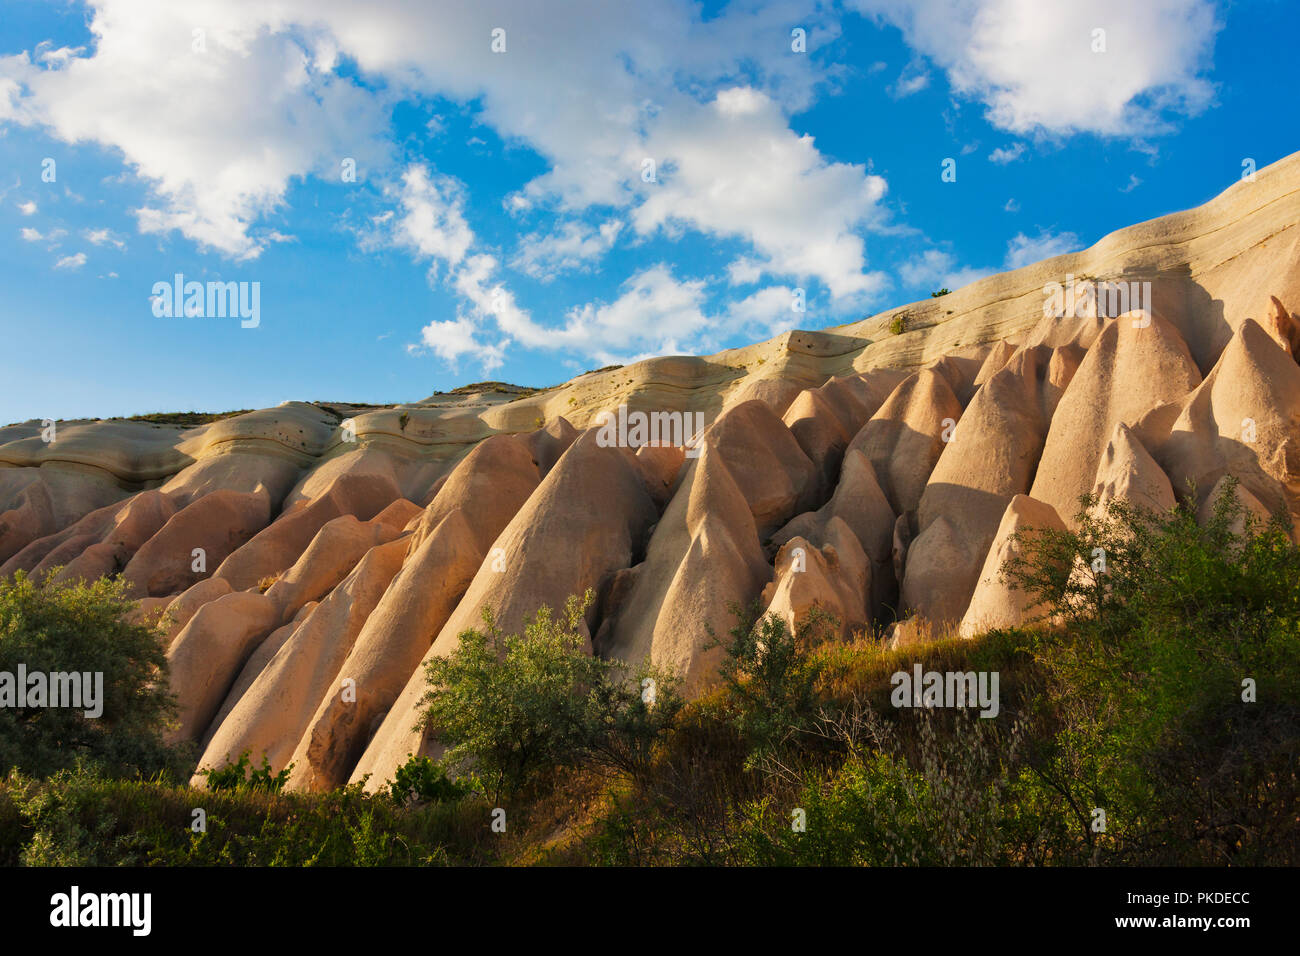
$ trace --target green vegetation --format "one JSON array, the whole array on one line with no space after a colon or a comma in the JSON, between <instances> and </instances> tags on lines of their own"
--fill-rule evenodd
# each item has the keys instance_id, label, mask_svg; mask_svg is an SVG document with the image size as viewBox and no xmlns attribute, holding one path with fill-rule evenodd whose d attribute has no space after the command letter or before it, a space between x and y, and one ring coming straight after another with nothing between
<instances>
[{"instance_id":1,"label":"green vegetation","mask_svg":"<svg viewBox=\"0 0 1300 956\"><path fill-rule=\"evenodd\" d=\"M991 633L968 649L953 641L916 652L830 653L823 676L823 708L803 743L784 748L756 778L736 775L699 783L698 792L709 795L718 779L731 780L732 797L712 812L727 824L707 844L692 846L685 820L668 827L647 818L647 807L620 810L609 831L610 859L628 861L626 833L648 826L679 834L679 842L656 840L669 859L770 864L1294 864L1298 852L1296 767L1300 749L1300 554L1280 520L1261 528L1227 495L1203 528L1188 505L1162 516L1146 515L1121 502L1080 514L1078 530L1023 538L1021 556L1004 571L1012 582L1044 600L1051 613L1031 628ZM988 722L961 712L888 708L882 678L914 655L937 670L998 670L1002 678L1002 716ZM791 822L794 809L803 810L802 830Z\"/></svg>"},{"instance_id":2,"label":"green vegetation","mask_svg":"<svg viewBox=\"0 0 1300 956\"><path fill-rule=\"evenodd\" d=\"M489 839L479 835L487 812L471 804L402 808L386 795L366 795L358 785L324 794L286 794L255 790L198 791L153 780L113 780L79 771L64 771L43 782L15 775L0 783L0 863L32 865L226 865L301 866L432 865L491 862ZM465 847L465 856L450 856L448 846ZM202 829L196 831L195 809L203 810Z\"/></svg>"},{"instance_id":3,"label":"green vegetation","mask_svg":"<svg viewBox=\"0 0 1300 956\"><path fill-rule=\"evenodd\" d=\"M512 394L518 397L525 397L546 390L541 388L522 386L496 381L484 381L459 386L445 392L436 390L433 395L460 395L484 392L498 392Z\"/></svg>"},{"instance_id":4,"label":"green vegetation","mask_svg":"<svg viewBox=\"0 0 1300 956\"><path fill-rule=\"evenodd\" d=\"M742 675L686 713L647 786L612 796L581 857L617 863L724 863L769 865L1294 864L1299 854L1297 766L1300 752L1300 554L1280 520L1261 527L1226 495L1204 528L1188 505L1165 515L1144 514L1121 502L1094 513L1086 499L1077 530L1022 537L1022 554L1003 573L1044 602L1049 612L1029 627L891 652L872 644L838 645L788 640L780 626L759 622L756 639L733 631L730 667L736 669L758 643L776 648L767 672ZM926 670L1000 672L1000 717L985 721L964 710L892 708L889 675L919 661ZM739 719L767 696L786 714L758 737L779 742L757 758Z\"/></svg>"},{"instance_id":5,"label":"green vegetation","mask_svg":"<svg viewBox=\"0 0 1300 956\"><path fill-rule=\"evenodd\" d=\"M591 768L644 776L658 739L670 728L683 704L671 679L650 670L638 672L634 681L623 680L626 665L589 655L580 631L584 613L595 595L589 590L581 601L571 596L560 619L543 606L521 635L503 635L489 611L484 612L484 629L462 632L459 646L448 658L434 658L425 665L430 688L424 699L424 723L447 748L445 763L457 776L477 775L493 802L543 789L563 769Z\"/></svg>"},{"instance_id":6,"label":"green vegetation","mask_svg":"<svg viewBox=\"0 0 1300 956\"><path fill-rule=\"evenodd\" d=\"M893 335L898 335L906 331L906 320L904 315L897 315L890 321L889 330Z\"/></svg>"},{"instance_id":7,"label":"green vegetation","mask_svg":"<svg viewBox=\"0 0 1300 956\"><path fill-rule=\"evenodd\" d=\"M77 681L84 707L18 706L16 698L0 706L0 775L11 769L42 776L83 763L108 774L155 773L178 768L177 757L162 745L162 728L175 709L166 691L166 658L155 628L126 620L133 605L120 582L104 578L92 584L40 585L21 571L11 578L0 580L0 672L15 681L21 667L28 675L62 672L83 675L102 674L102 690L97 691L95 678ZM87 717L91 694L99 697L100 715Z\"/></svg>"},{"instance_id":8,"label":"green vegetation","mask_svg":"<svg viewBox=\"0 0 1300 956\"><path fill-rule=\"evenodd\" d=\"M406 763L398 768L388 790L394 802L400 805L441 802L459 799L471 791L471 787L450 778L444 765L426 756L411 756Z\"/></svg>"},{"instance_id":9,"label":"green vegetation","mask_svg":"<svg viewBox=\"0 0 1300 956\"><path fill-rule=\"evenodd\" d=\"M267 758L264 754L261 767L250 770L249 752L242 753L237 761L222 768L210 768L199 770L198 774L205 777L208 789L215 792L224 791L263 791L275 793L280 792L288 781L292 765L274 774Z\"/></svg>"},{"instance_id":10,"label":"green vegetation","mask_svg":"<svg viewBox=\"0 0 1300 956\"><path fill-rule=\"evenodd\" d=\"M161 425L174 425L188 428L211 423L249 413L252 409L246 409L219 413L177 412L169 413L154 413L138 415L121 418L110 418L109 421L120 421L143 422Z\"/></svg>"},{"instance_id":11,"label":"green vegetation","mask_svg":"<svg viewBox=\"0 0 1300 956\"><path fill-rule=\"evenodd\" d=\"M746 609L732 608L739 622L729 633L729 640L717 643L726 652L720 667L729 720L749 751L748 764L780 750L805 731L818 710L818 684L827 671L828 661L818 650L827 646L838 629L835 621L815 607L793 632L776 616L762 616L759 604Z\"/></svg>"},{"instance_id":12,"label":"green vegetation","mask_svg":"<svg viewBox=\"0 0 1300 956\"><path fill-rule=\"evenodd\" d=\"M1068 731L1040 755L1039 774L1073 807L1110 806L1106 849L1151 862L1295 861L1300 712L1300 550L1289 540L1289 522L1280 516L1261 524L1227 489L1203 528L1189 505L1160 516L1146 515L1123 502L1113 502L1098 515L1087 498L1076 532L1047 532L1005 571L1019 587L1045 600L1069 624L1055 632L1035 631L1043 672Z\"/></svg>"},{"instance_id":13,"label":"green vegetation","mask_svg":"<svg viewBox=\"0 0 1300 956\"><path fill-rule=\"evenodd\" d=\"M84 744L76 767L53 759L27 728L6 733L42 754L0 780L0 862L35 864L343 864L1172 865L1294 865L1300 855L1300 787L1300 554L1282 521L1259 523L1226 495L1203 527L1189 505L1155 516L1114 501L1101 510L1086 498L1074 529L1025 535L1005 577L1043 603L1043 617L1024 627L890 651L868 636L841 643L831 620L813 614L794 632L749 608L716 647L721 677L711 693L685 704L671 680L588 655L583 620L592 595L571 599L560 614L544 608L517 634L504 634L489 615L449 657L430 663L424 717L444 751L441 760L413 756L377 793L355 786L323 794L280 793L284 775L250 768L248 758L208 775L209 790L191 790L143 761L102 761ZM64 633L82 620L121 640L125 602L110 590L54 590L47 599L22 580L0 595L2 635ZM925 670L999 673L1000 709L992 720L960 708L896 708L892 676L919 663ZM206 833L193 830L193 809L206 811Z\"/></svg>"},{"instance_id":14,"label":"green vegetation","mask_svg":"<svg viewBox=\"0 0 1300 956\"><path fill-rule=\"evenodd\" d=\"M945 287L941 288L941 289L930 294L932 298L937 298L946 295L950 294L950 290Z\"/></svg>"}]
</instances>

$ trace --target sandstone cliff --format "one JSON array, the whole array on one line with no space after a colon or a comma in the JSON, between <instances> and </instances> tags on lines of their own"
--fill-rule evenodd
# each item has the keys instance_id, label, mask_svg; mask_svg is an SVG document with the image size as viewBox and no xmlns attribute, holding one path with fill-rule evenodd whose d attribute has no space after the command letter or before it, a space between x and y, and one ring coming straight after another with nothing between
<instances>
[{"instance_id":1,"label":"sandstone cliff","mask_svg":"<svg viewBox=\"0 0 1300 956\"><path fill-rule=\"evenodd\" d=\"M190 428L124 420L61 422L51 443L37 421L0 428L0 575L58 569L63 579L121 574L138 596L171 613L168 655L182 720L173 735L202 745L202 766L219 765L248 749L278 770L293 763L292 787L325 788L365 777L379 786L409 754L432 746L414 727L426 658L449 653L486 606L509 628L535 609L591 587L599 596L586 621L594 653L674 668L693 690L708 685L717 658L706 630L729 627L728 603L758 601L793 624L816 605L839 617L844 630L885 630L904 617L971 636L987 626L1014 624L1032 610L997 575L1017 530L1068 525L1084 492L1161 508L1192 494L1200 507L1228 475L1253 510L1300 516L1300 324L1300 154L1265 169L1201 207L1116 231L1086 250L979 281L950 294L825 331L798 331L712 356L659 358L590 374L524 397L494 388L388 408L291 403ZM610 448L597 441L597 417L622 405L643 412L700 412L707 427L695 448ZM1045 315L1046 287L1074 279L1151 283L1146 311ZM893 639L917 639L899 626Z\"/></svg>"}]
</instances>

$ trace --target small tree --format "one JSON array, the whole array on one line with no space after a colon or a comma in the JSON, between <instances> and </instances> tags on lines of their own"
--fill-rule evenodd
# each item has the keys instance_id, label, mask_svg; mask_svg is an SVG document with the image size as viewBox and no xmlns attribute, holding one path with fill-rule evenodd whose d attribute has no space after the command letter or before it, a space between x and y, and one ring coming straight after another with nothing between
<instances>
[{"instance_id":1,"label":"small tree","mask_svg":"<svg viewBox=\"0 0 1300 956\"><path fill-rule=\"evenodd\" d=\"M620 662L603 660L588 654L580 628L584 612L595 596L589 589L581 600L571 596L559 620L544 605L526 625L523 635L503 635L490 610L483 610L484 628L462 631L457 649L449 656L425 664L429 688L422 701L423 715L419 728L431 728L436 738L447 746L446 765L461 772L472 769L490 789L494 798L541 785L561 767L593 766L632 772L642 768L658 739L670 728L681 704L672 679L660 674L636 674L655 681L654 703L646 701L640 684L627 680L628 668Z\"/></svg>"},{"instance_id":2,"label":"small tree","mask_svg":"<svg viewBox=\"0 0 1300 956\"><path fill-rule=\"evenodd\" d=\"M88 707L0 706L0 775L13 767L31 775L46 776L81 762L116 776L177 768L177 755L164 746L161 735L175 706L168 690L167 665L160 633L148 624L131 622L127 616L136 607L119 580L101 579L93 583L59 584L48 578L42 587L21 571L11 579L0 580L0 671L16 683L18 674L91 674L91 691L102 678L101 714L86 717Z\"/></svg>"},{"instance_id":3,"label":"small tree","mask_svg":"<svg viewBox=\"0 0 1300 956\"><path fill-rule=\"evenodd\" d=\"M784 620L775 615L761 615L757 605L749 608L731 607L739 622L728 632L729 640L720 643L726 655L719 669L734 724L750 745L752 757L770 751L806 725L816 713L819 703L818 684L826 669L826 659L814 652L838 631L835 620L815 606L792 633Z\"/></svg>"}]
</instances>

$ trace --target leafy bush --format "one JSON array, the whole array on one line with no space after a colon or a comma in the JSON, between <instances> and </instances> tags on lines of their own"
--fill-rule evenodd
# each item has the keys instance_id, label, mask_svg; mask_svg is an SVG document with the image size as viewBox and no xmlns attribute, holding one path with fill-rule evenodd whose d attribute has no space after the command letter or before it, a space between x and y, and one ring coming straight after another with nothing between
<instances>
[{"instance_id":1,"label":"leafy bush","mask_svg":"<svg viewBox=\"0 0 1300 956\"><path fill-rule=\"evenodd\" d=\"M31 866L187 866L401 866L491 862L503 845L502 837L489 831L487 809L480 804L445 804L406 809L398 807L386 794L366 794L359 784L326 793L274 793L262 790L199 791L155 781L106 779L81 770L61 771L43 782L13 774L0 781L0 861ZM205 826L195 831L195 808L204 810Z\"/></svg>"},{"instance_id":2,"label":"leafy bush","mask_svg":"<svg viewBox=\"0 0 1300 956\"><path fill-rule=\"evenodd\" d=\"M1189 503L1159 516L1118 501L1099 509L1087 498L1072 530L1022 535L1020 552L1003 573L1047 605L1039 623L978 638L892 651L866 645L803 646L776 623L744 621L732 632L722 692L691 707L649 786L620 795L605 808L589 844L593 859L608 863L883 865L997 864L1292 865L1300 858L1300 785L1300 553L1283 522L1257 523L1226 495L1203 527ZM950 711L897 710L888 706L888 673L913 662L941 670L999 670L1004 678L1000 716L985 721Z\"/></svg>"},{"instance_id":3,"label":"leafy bush","mask_svg":"<svg viewBox=\"0 0 1300 956\"><path fill-rule=\"evenodd\" d=\"M950 294L950 290L945 287L941 288L941 289L930 294L932 298L936 298L941 297L945 295Z\"/></svg>"},{"instance_id":4,"label":"leafy bush","mask_svg":"<svg viewBox=\"0 0 1300 956\"><path fill-rule=\"evenodd\" d=\"M597 658L588 653L579 628L584 612L594 597L590 590L581 599L570 597L560 620L545 606L525 626L524 635L503 635L489 611L484 610L484 629L463 631L458 648L447 658L437 658L425 664L429 688L423 700L422 727L431 728L438 740L447 745L446 764L459 774L472 770L484 780L494 799L553 781L555 770L582 766L634 771L643 768L657 740L670 729L681 703L672 678L646 670L628 681L625 664ZM643 698L642 681L653 680L657 697L652 705Z\"/></svg>"},{"instance_id":5,"label":"leafy bush","mask_svg":"<svg viewBox=\"0 0 1300 956\"><path fill-rule=\"evenodd\" d=\"M267 756L263 755L261 767L250 770L250 755L247 751L242 753L237 761L220 768L206 768L197 771L198 775L205 776L209 790L215 791L251 791L280 792L288 781L293 764L274 774Z\"/></svg>"},{"instance_id":6,"label":"leafy bush","mask_svg":"<svg viewBox=\"0 0 1300 956\"><path fill-rule=\"evenodd\" d=\"M426 756L411 755L405 764L398 768L389 786L390 795L396 804L403 805L420 802L433 803L456 800L468 793L469 788L453 780L449 777L445 766Z\"/></svg>"},{"instance_id":7,"label":"leafy bush","mask_svg":"<svg viewBox=\"0 0 1300 956\"><path fill-rule=\"evenodd\" d=\"M1038 821L1027 829L1018 819L1016 804L1025 796L1026 785L1016 763L1022 737L1019 725L1004 731L993 722L959 715L948 729L938 727L940 720L931 710L913 714L912 747L867 707L853 717L864 724L845 735L850 752L842 765L830 772L811 771L802 775L796 807L805 815L796 827L790 807L766 797L740 808L743 822L738 838L744 862L759 865L981 865L1032 862L1027 851L1043 838ZM839 724L826 730L841 735L846 729Z\"/></svg>"},{"instance_id":8,"label":"leafy bush","mask_svg":"<svg viewBox=\"0 0 1300 956\"><path fill-rule=\"evenodd\" d=\"M1038 632L1038 657L1051 682L1049 693L1064 727L1032 764L1041 781L1074 809L1080 835L1096 852L1126 860L1214 863L1293 859L1300 844L1294 825L1300 732L1300 553L1281 518L1263 524L1248 514L1229 488L1214 505L1212 517L1202 527L1190 502L1166 514L1150 514L1118 500L1099 510L1085 497L1075 530L1042 532L1022 538L1020 554L1003 569L1011 583L1046 601L1065 628ZM1100 836L1088 825L1094 808L1107 810L1107 830ZM1254 683L1255 701L1247 701L1249 681Z\"/></svg>"},{"instance_id":9,"label":"leafy bush","mask_svg":"<svg viewBox=\"0 0 1300 956\"><path fill-rule=\"evenodd\" d=\"M828 659L816 652L829 643L838 631L834 620L815 606L792 634L784 620L774 615L761 615L757 604L747 609L731 608L739 622L728 632L729 640L721 645L725 653L719 672L725 691L725 706L731 721L750 747L751 756L760 756L783 744L807 724L816 712L819 703L818 684L826 671Z\"/></svg>"},{"instance_id":10,"label":"leafy bush","mask_svg":"<svg viewBox=\"0 0 1300 956\"><path fill-rule=\"evenodd\" d=\"M102 674L102 714L86 718L84 708L0 706L0 774L14 768L41 777L84 761L112 775L151 774L165 769L178 774L180 756L163 745L162 733L175 708L167 685L167 664L160 633L147 624L127 620L135 606L119 581L104 578L92 583L59 584L49 579L40 587L21 571L11 579L0 580L0 671L16 676L21 664L28 674L60 672Z\"/></svg>"},{"instance_id":11,"label":"leafy bush","mask_svg":"<svg viewBox=\"0 0 1300 956\"><path fill-rule=\"evenodd\" d=\"M889 330L893 335L898 335L903 333L906 329L906 322L905 317L901 315L897 315L890 321Z\"/></svg>"}]
</instances>

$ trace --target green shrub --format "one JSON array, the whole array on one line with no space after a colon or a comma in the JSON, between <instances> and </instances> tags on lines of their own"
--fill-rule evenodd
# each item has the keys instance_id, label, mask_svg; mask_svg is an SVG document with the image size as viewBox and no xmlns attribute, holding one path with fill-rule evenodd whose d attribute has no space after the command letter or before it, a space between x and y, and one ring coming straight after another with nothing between
<instances>
[{"instance_id":1,"label":"green shrub","mask_svg":"<svg viewBox=\"0 0 1300 956\"><path fill-rule=\"evenodd\" d=\"M1046 786L1073 809L1079 836L1097 853L1120 861L1217 863L1294 859L1300 842L1294 826L1300 734L1300 555L1280 517L1263 524L1247 514L1229 488L1202 527L1190 502L1164 514L1150 514L1118 500L1097 511L1086 497L1074 529L1022 536L1020 554L1003 569L1010 582L1044 600L1066 626L1037 632L1036 653L1051 682L1049 693L1063 728L1036 757L1032 768ZM1089 821L1096 808L1107 811L1106 833L1094 833ZM1245 701L1247 681L1254 682L1256 701Z\"/></svg>"},{"instance_id":2,"label":"green shrub","mask_svg":"<svg viewBox=\"0 0 1300 956\"><path fill-rule=\"evenodd\" d=\"M92 583L57 584L49 579L41 586L21 571L11 579L0 580L0 672L16 675L22 664L28 673L65 672L103 674L101 715L87 718L81 708L0 706L0 775L14 767L38 777L84 762L113 775L151 774L165 769L179 775L181 755L163 746L162 733L175 708L168 691L166 659L160 633L154 627L126 619L135 606L119 581L104 578Z\"/></svg>"},{"instance_id":3,"label":"green shrub","mask_svg":"<svg viewBox=\"0 0 1300 956\"><path fill-rule=\"evenodd\" d=\"M553 618L550 608L542 607L525 627L524 635L503 635L489 611L484 612L485 629L462 632L458 648L447 658L436 658L425 664L429 689L422 701L423 722L447 748L446 763L455 773L477 772L494 799L554 781L555 770L582 766L631 771L643 768L657 740L670 729L681 702L671 678L646 670L628 680L625 665L591 656L579 629L585 609L594 598L589 590L582 600L571 596L560 619ZM648 707L641 689L643 680L654 680L657 700Z\"/></svg>"},{"instance_id":4,"label":"green shrub","mask_svg":"<svg viewBox=\"0 0 1300 956\"><path fill-rule=\"evenodd\" d=\"M823 719L822 733L843 742L848 756L838 767L809 769L799 775L797 792L780 801L766 795L739 808L742 823L737 838L743 862L756 865L918 865L965 866L1046 862L1045 848L1057 849L1069 839L1066 823L1050 813L1024 813L1035 785L1019 762L1027 738L1023 724L1002 725L961 712L943 715L925 710L912 712L893 726L861 702L846 713ZM797 827L793 815L796 809L803 815Z\"/></svg>"},{"instance_id":5,"label":"green shrub","mask_svg":"<svg viewBox=\"0 0 1300 956\"><path fill-rule=\"evenodd\" d=\"M906 331L906 322L905 317L901 315L897 315L890 321L889 330L893 335L899 335Z\"/></svg>"},{"instance_id":6,"label":"green shrub","mask_svg":"<svg viewBox=\"0 0 1300 956\"><path fill-rule=\"evenodd\" d=\"M605 863L881 865L1293 865L1300 856L1300 785L1300 553L1283 522L1257 523L1226 495L1203 527L1189 503L1159 516L1118 501L1094 511L1088 499L1071 530L1021 535L1019 555L1003 573L1047 605L1041 621L1028 627L904 650L799 641L775 621L743 621L731 632L722 691L692 707L649 786L621 795L604 809L590 842L591 859ZM941 670L1001 670L1001 714L988 721L945 710L897 710L888 705L888 673L916 661ZM1243 700L1247 677L1255 683L1256 702Z\"/></svg>"},{"instance_id":7,"label":"green shrub","mask_svg":"<svg viewBox=\"0 0 1300 956\"><path fill-rule=\"evenodd\" d=\"M399 806L419 802L433 803L457 800L470 791L468 787L450 778L444 765L426 756L411 755L405 764L398 768L389 786L390 795Z\"/></svg>"},{"instance_id":8,"label":"green shrub","mask_svg":"<svg viewBox=\"0 0 1300 956\"><path fill-rule=\"evenodd\" d=\"M21 863L23 845L27 839L21 805L10 787L5 785L4 781L0 781L0 866L7 867L16 866ZM11 771L11 777L16 779L17 771Z\"/></svg>"},{"instance_id":9,"label":"green shrub","mask_svg":"<svg viewBox=\"0 0 1300 956\"><path fill-rule=\"evenodd\" d=\"M204 791L145 780L110 780L81 770L60 772L42 782L14 775L0 782L0 860L32 866L214 866L400 866L490 862L503 841L486 826L487 809L480 804L446 804L401 809L385 794L366 794L359 784L324 793L280 793L247 789ZM194 809L204 810L204 828L196 832ZM19 826L6 826L6 817L16 811Z\"/></svg>"},{"instance_id":10,"label":"green shrub","mask_svg":"<svg viewBox=\"0 0 1300 956\"><path fill-rule=\"evenodd\" d=\"M757 604L747 609L732 606L738 622L728 633L729 641L719 642L726 654L718 671L725 690L725 705L730 720L750 748L751 757L758 757L782 746L807 725L819 706L818 684L827 670L827 658L817 652L831 641L838 629L834 620L815 606L793 633L777 615L761 615Z\"/></svg>"},{"instance_id":11,"label":"green shrub","mask_svg":"<svg viewBox=\"0 0 1300 956\"><path fill-rule=\"evenodd\" d=\"M932 298L936 298L941 297L945 295L950 294L950 290L945 287L941 288L941 289L930 294Z\"/></svg>"},{"instance_id":12,"label":"green shrub","mask_svg":"<svg viewBox=\"0 0 1300 956\"><path fill-rule=\"evenodd\" d=\"M250 754L246 751L240 755L237 761L220 768L205 768L196 772L205 777L209 789L213 791L251 791L280 792L288 781L293 764L274 774L268 758L264 753L261 767L250 770Z\"/></svg>"}]
</instances>

